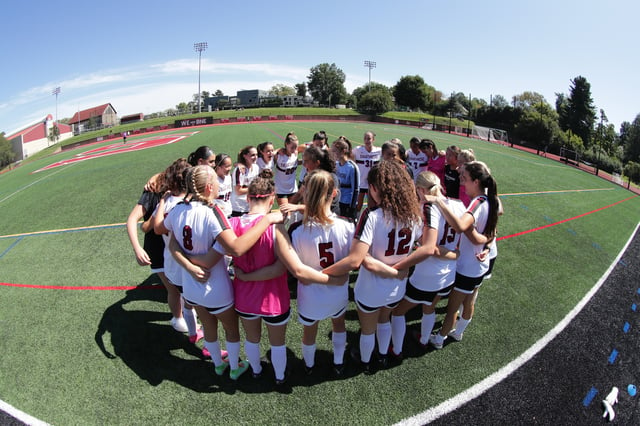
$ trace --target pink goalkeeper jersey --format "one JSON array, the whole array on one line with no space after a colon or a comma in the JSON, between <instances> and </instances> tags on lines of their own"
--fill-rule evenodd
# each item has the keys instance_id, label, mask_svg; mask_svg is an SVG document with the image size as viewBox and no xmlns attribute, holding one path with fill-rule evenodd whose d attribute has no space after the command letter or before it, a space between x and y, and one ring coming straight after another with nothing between
<instances>
[{"instance_id":1,"label":"pink goalkeeper jersey","mask_svg":"<svg viewBox=\"0 0 640 426\"><path fill-rule=\"evenodd\" d=\"M271 316L276 316L287 312L290 307L290 296L287 281L287 275L286 271L280 276L269 280L244 282L236 277L233 282L236 310L243 313ZM252 272L272 264L276 261L275 250L275 226L271 225L249 251L242 256L233 258L234 264L244 272ZM264 215L252 215L246 214L240 217L234 217L229 219L232 228L238 236L242 235L259 221Z\"/></svg>"}]
</instances>

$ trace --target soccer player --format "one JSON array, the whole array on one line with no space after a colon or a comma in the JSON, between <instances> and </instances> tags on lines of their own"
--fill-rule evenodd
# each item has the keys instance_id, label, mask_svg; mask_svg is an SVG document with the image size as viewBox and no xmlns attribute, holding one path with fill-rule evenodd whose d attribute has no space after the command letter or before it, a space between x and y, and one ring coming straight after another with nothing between
<instances>
[{"instance_id":1,"label":"soccer player","mask_svg":"<svg viewBox=\"0 0 640 426\"><path fill-rule=\"evenodd\" d=\"M375 134L371 131L364 132L363 141L363 145L358 146L353 150L354 160L359 170L360 178L358 202L355 210L359 213L364 203L364 198L368 193L368 189L367 176L370 169L380 161L381 157L381 148L374 146L375 138Z\"/></svg>"},{"instance_id":2,"label":"soccer player","mask_svg":"<svg viewBox=\"0 0 640 426\"><path fill-rule=\"evenodd\" d=\"M371 169L367 178L369 188L369 195L377 207L363 210L352 243L349 256L323 270L330 275L341 275L359 267L359 271L354 290L355 300L361 327L360 347L360 362L365 373L370 375L374 371L370 363L377 337L379 352L379 359L382 367L386 367L387 353L391 337L390 314L404 296L406 287L406 269L404 275L391 267L408 255L421 228L420 207L416 196L414 183L404 168L396 161L382 161ZM383 278L376 273L377 267L389 270L398 278Z\"/></svg>"}]
</instances>

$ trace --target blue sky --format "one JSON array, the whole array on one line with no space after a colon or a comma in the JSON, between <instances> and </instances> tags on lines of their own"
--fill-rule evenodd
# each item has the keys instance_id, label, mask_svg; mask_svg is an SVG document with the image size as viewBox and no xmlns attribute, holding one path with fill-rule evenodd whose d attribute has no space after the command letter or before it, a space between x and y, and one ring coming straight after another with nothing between
<instances>
[{"instance_id":1,"label":"blue sky","mask_svg":"<svg viewBox=\"0 0 640 426\"><path fill-rule=\"evenodd\" d=\"M208 49L202 53L201 89L213 92L218 89L229 95L243 89L270 89L273 85L306 82L310 68L323 62L334 63L345 72L348 92L368 82L368 69L363 64L364 59L377 62L371 80L392 86L404 75L417 75L448 96L453 90L488 100L491 94L510 98L527 90L539 92L554 106L556 92L569 93L570 81L580 74L589 80L595 107L603 109L617 130L622 121L632 121L640 111L640 87L637 82L640 3L636 1L540 0L533 2L488 0L482 1L328 1L316 2L279 0L234 2L193 0L189 2L112 0L108 2L50 1L8 1L3 5L0 44L3 65L0 74L0 130L9 133L57 111L53 89L59 85L58 118L71 117L76 111L110 102L120 115L161 111L191 99L198 87L198 56L192 47L195 42L208 42Z\"/></svg>"}]
</instances>

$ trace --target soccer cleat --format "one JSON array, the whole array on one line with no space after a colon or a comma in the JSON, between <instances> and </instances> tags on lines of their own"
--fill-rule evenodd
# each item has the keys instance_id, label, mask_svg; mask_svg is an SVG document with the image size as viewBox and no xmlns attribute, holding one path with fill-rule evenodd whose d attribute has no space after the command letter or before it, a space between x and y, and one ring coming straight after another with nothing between
<instances>
[{"instance_id":1,"label":"soccer cleat","mask_svg":"<svg viewBox=\"0 0 640 426\"><path fill-rule=\"evenodd\" d=\"M204 336L202 329L198 329L195 335L190 335L188 338L190 343L194 344L198 341L202 339Z\"/></svg>"},{"instance_id":2,"label":"soccer cleat","mask_svg":"<svg viewBox=\"0 0 640 426\"><path fill-rule=\"evenodd\" d=\"M382 354L378 353L378 366L380 370L387 369L389 366L389 358L388 354Z\"/></svg>"},{"instance_id":3,"label":"soccer cleat","mask_svg":"<svg viewBox=\"0 0 640 426\"><path fill-rule=\"evenodd\" d=\"M340 364L335 364L335 362L332 366L332 371L335 377L344 377L346 371L344 363Z\"/></svg>"},{"instance_id":4,"label":"soccer cleat","mask_svg":"<svg viewBox=\"0 0 640 426\"><path fill-rule=\"evenodd\" d=\"M361 366L362 370L365 375L371 375L375 373L374 369L370 361L366 363L361 361Z\"/></svg>"},{"instance_id":5,"label":"soccer cleat","mask_svg":"<svg viewBox=\"0 0 640 426\"><path fill-rule=\"evenodd\" d=\"M247 361L242 362L242 361L238 363L238 368L230 371L230 376L231 380L238 380L239 377L245 372L249 369L249 362Z\"/></svg>"},{"instance_id":6,"label":"soccer cleat","mask_svg":"<svg viewBox=\"0 0 640 426\"><path fill-rule=\"evenodd\" d=\"M228 358L224 358L222 364L215 366L215 371L218 376L222 376L225 372L228 367L229 367Z\"/></svg>"},{"instance_id":7,"label":"soccer cleat","mask_svg":"<svg viewBox=\"0 0 640 426\"><path fill-rule=\"evenodd\" d=\"M429 339L429 343L436 349L442 349L445 338L444 338L437 333L436 334L432 334Z\"/></svg>"},{"instance_id":8,"label":"soccer cleat","mask_svg":"<svg viewBox=\"0 0 640 426\"><path fill-rule=\"evenodd\" d=\"M463 338L463 336L464 332L460 333L457 333L455 328L448 333L448 336L454 339L455 341L460 342Z\"/></svg>"},{"instance_id":9,"label":"soccer cleat","mask_svg":"<svg viewBox=\"0 0 640 426\"><path fill-rule=\"evenodd\" d=\"M175 330L182 333L188 332L188 328L185 320L181 317L179 318L173 317L170 321L171 325L174 329Z\"/></svg>"}]
</instances>

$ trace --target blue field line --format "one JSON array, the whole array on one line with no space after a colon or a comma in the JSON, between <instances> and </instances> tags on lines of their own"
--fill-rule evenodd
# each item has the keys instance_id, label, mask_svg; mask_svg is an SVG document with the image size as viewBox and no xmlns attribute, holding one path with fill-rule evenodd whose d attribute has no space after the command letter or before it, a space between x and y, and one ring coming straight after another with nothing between
<instances>
[{"instance_id":1,"label":"blue field line","mask_svg":"<svg viewBox=\"0 0 640 426\"><path fill-rule=\"evenodd\" d=\"M78 232L100 230L105 229L126 227L126 223L119 223L121 224L116 224L100 225L83 227L64 229L45 231L40 231L28 233L17 234L0 236L0 239L16 238L20 238L26 237L47 235L67 233L74 232Z\"/></svg>"},{"instance_id":2,"label":"blue field line","mask_svg":"<svg viewBox=\"0 0 640 426\"><path fill-rule=\"evenodd\" d=\"M589 406L592 401L597 394L598 392L596 388L594 387L592 387L587 394L583 400L583 406L587 407L588 406Z\"/></svg>"},{"instance_id":3,"label":"blue field line","mask_svg":"<svg viewBox=\"0 0 640 426\"><path fill-rule=\"evenodd\" d=\"M0 255L0 260L6 254L21 241L24 237L19 237L3 252Z\"/></svg>"}]
</instances>

